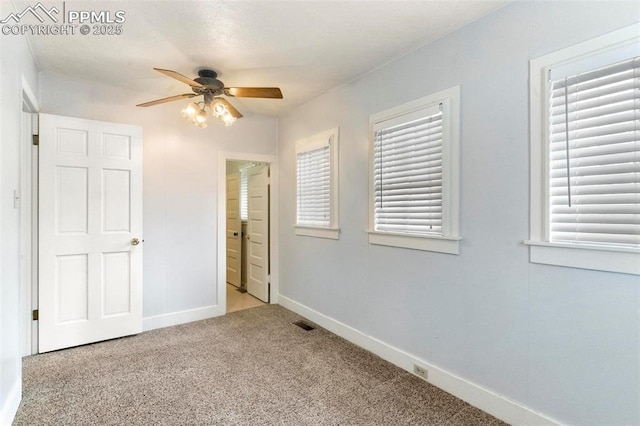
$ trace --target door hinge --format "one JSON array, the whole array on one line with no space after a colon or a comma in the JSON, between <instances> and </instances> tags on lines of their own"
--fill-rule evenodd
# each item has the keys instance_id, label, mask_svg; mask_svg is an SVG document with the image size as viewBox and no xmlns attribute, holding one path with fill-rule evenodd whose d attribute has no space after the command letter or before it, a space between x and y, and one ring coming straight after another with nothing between
<instances>
[{"instance_id":1,"label":"door hinge","mask_svg":"<svg viewBox=\"0 0 640 426\"><path fill-rule=\"evenodd\" d=\"M33 145L35 146L39 146L39 135L33 135Z\"/></svg>"},{"instance_id":2,"label":"door hinge","mask_svg":"<svg viewBox=\"0 0 640 426\"><path fill-rule=\"evenodd\" d=\"M37 309L32 311L32 317L33 321L37 321L39 318L39 310Z\"/></svg>"}]
</instances>

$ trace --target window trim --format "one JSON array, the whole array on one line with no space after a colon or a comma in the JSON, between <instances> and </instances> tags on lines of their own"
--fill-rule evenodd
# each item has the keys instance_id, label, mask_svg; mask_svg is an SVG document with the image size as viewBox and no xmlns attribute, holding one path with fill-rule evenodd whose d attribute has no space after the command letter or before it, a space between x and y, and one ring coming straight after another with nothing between
<instances>
[{"instance_id":1,"label":"window trim","mask_svg":"<svg viewBox=\"0 0 640 426\"><path fill-rule=\"evenodd\" d=\"M339 158L338 154L339 150L339 126L319 133L307 138L296 141L295 145L296 193L295 201L296 203L295 224L293 225L296 235L332 239L338 240L340 235L339 220L339 211L338 172L339 166L338 162ZM330 198L331 214L330 226L326 227L307 225L302 225L297 223L297 203L298 199L297 188L297 155L302 152L309 151L325 145L329 139L330 153L331 180L330 184L331 192Z\"/></svg>"},{"instance_id":2,"label":"window trim","mask_svg":"<svg viewBox=\"0 0 640 426\"><path fill-rule=\"evenodd\" d=\"M453 254L460 254L459 243L462 239L459 234L459 189L460 157L459 153L460 137L460 86L454 86L446 89L389 109L370 115L369 124L369 223L368 233L370 244L396 247ZM442 176L443 180L442 201L442 235L434 235L411 233L399 233L375 230L374 203L375 198L374 177L374 129L376 124L410 114L418 110L424 109L439 103L443 103L443 167Z\"/></svg>"},{"instance_id":3,"label":"window trim","mask_svg":"<svg viewBox=\"0 0 640 426\"><path fill-rule=\"evenodd\" d=\"M594 244L578 244L550 242L548 237L549 233L549 198L548 183L549 133L547 125L548 105L546 101L547 91L547 75L552 68L560 66L640 41L640 24L635 24L621 29L548 54L530 61L530 237L523 242L530 248L530 262L535 263L640 275L640 249L611 247Z\"/></svg>"}]
</instances>

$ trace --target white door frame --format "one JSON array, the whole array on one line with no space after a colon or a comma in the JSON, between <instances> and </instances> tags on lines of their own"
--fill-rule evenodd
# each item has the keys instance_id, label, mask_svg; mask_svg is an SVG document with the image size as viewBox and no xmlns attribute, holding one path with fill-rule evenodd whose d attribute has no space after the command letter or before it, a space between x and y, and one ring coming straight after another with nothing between
<instances>
[{"instance_id":1,"label":"white door frame","mask_svg":"<svg viewBox=\"0 0 640 426\"><path fill-rule=\"evenodd\" d=\"M226 223L226 167L227 161L244 161L270 163L270 210L269 214L270 228L270 271L271 275L270 294L270 304L278 304L279 284L278 267L279 263L278 250L278 173L277 156L251 153L233 152L223 152L218 153L218 192L217 259L217 297L218 313L226 313Z\"/></svg>"},{"instance_id":2,"label":"white door frame","mask_svg":"<svg viewBox=\"0 0 640 426\"><path fill-rule=\"evenodd\" d=\"M22 352L23 356L37 354L38 340L38 334L37 321L32 321L32 311L37 308L37 292L38 288L37 273L37 224L38 209L37 204L37 168L33 165L34 155L37 159L37 148L33 144L33 135L38 133L37 114L40 109L36 96L24 76L22 76L22 106L26 106L32 116L31 135L24 134L24 128L21 126L20 145L20 213L21 227L20 232L21 256L21 294L22 306L20 310L22 319L21 326L23 341Z\"/></svg>"}]
</instances>

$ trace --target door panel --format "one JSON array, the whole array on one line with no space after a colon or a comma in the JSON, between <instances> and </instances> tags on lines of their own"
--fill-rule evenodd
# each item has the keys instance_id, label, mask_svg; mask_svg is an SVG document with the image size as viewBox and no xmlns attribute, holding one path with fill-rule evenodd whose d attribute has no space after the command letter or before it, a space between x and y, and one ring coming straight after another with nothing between
<instances>
[{"instance_id":1,"label":"door panel","mask_svg":"<svg viewBox=\"0 0 640 426\"><path fill-rule=\"evenodd\" d=\"M39 351L44 352L139 333L142 329L142 245L132 245L133 238L142 239L142 131L140 127L40 114L39 181Z\"/></svg>"},{"instance_id":2,"label":"door panel","mask_svg":"<svg viewBox=\"0 0 640 426\"><path fill-rule=\"evenodd\" d=\"M57 193L56 197L55 210L57 229L57 234L64 234L68 233L75 234L81 233L86 234L88 230L88 168L84 167L67 167L59 166L55 168L57 173L56 180L56 189Z\"/></svg>"},{"instance_id":3,"label":"door panel","mask_svg":"<svg viewBox=\"0 0 640 426\"><path fill-rule=\"evenodd\" d=\"M269 302L269 284L268 280L269 268L269 208L268 165L258 165L248 169L248 231L249 235L248 248L248 272L247 291L254 296L265 302Z\"/></svg>"},{"instance_id":4,"label":"door panel","mask_svg":"<svg viewBox=\"0 0 640 426\"><path fill-rule=\"evenodd\" d=\"M129 170L114 170L106 169L102 171L103 175L102 183L103 197L103 218L103 233L118 232L130 232L130 215L131 211L130 202L130 190L131 182Z\"/></svg>"},{"instance_id":5,"label":"door panel","mask_svg":"<svg viewBox=\"0 0 640 426\"><path fill-rule=\"evenodd\" d=\"M241 286L241 229L240 206L240 172L227 174L226 190L227 198L226 214L227 228L226 234L227 265L226 278L227 282L237 287Z\"/></svg>"},{"instance_id":6,"label":"door panel","mask_svg":"<svg viewBox=\"0 0 640 426\"><path fill-rule=\"evenodd\" d=\"M56 293L57 305L55 308L57 315L56 321L60 324L71 321L88 320L88 258L87 254L79 254L75 255L60 255L56 256L56 266L57 272L56 283Z\"/></svg>"},{"instance_id":7,"label":"door panel","mask_svg":"<svg viewBox=\"0 0 640 426\"><path fill-rule=\"evenodd\" d=\"M128 314L131 312L130 297L131 292L130 257L130 252L122 252L120 253L103 253L103 264L102 291L104 295L102 311L103 316L108 316L124 314Z\"/></svg>"}]
</instances>

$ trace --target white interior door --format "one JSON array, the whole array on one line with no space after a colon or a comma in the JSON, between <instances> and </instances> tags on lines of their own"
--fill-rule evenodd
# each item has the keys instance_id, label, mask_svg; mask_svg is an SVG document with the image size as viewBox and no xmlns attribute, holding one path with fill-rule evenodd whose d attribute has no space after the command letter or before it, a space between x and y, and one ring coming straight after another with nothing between
<instances>
[{"instance_id":1,"label":"white interior door","mask_svg":"<svg viewBox=\"0 0 640 426\"><path fill-rule=\"evenodd\" d=\"M269 302L269 165L258 165L248 169L248 268L247 291L254 296L265 302Z\"/></svg>"},{"instance_id":2,"label":"white interior door","mask_svg":"<svg viewBox=\"0 0 640 426\"><path fill-rule=\"evenodd\" d=\"M140 127L50 115L40 113L39 181L39 351L44 352L142 332L142 246L138 245L142 240L142 131Z\"/></svg>"},{"instance_id":3,"label":"white interior door","mask_svg":"<svg viewBox=\"0 0 640 426\"><path fill-rule=\"evenodd\" d=\"M226 233L226 252L227 259L226 282L240 288L241 283L241 229L240 206L240 172L227 173L226 190L226 222L227 226Z\"/></svg>"}]
</instances>

